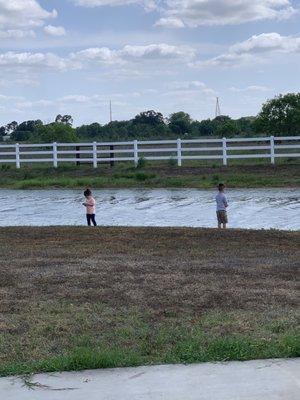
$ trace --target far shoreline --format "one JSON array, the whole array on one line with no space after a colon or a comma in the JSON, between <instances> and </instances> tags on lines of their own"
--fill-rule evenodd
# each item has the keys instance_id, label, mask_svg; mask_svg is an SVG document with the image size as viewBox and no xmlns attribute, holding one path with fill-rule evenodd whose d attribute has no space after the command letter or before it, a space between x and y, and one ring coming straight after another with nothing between
<instances>
[{"instance_id":1,"label":"far shoreline","mask_svg":"<svg viewBox=\"0 0 300 400\"><path fill-rule=\"evenodd\" d=\"M97 189L171 189L175 188L182 189L187 188L204 190L214 188L221 182L229 188L252 188L300 188L300 163L286 161L274 166L258 162L249 164L245 163L231 165L226 167L212 163L203 164L195 163L188 163L181 167L174 166L167 164L147 164L140 168L136 168L129 164L124 163L111 168L105 164L97 169L87 165L74 166L62 165L57 168L41 166L24 166L19 169L0 167L0 189L74 189L86 187Z\"/></svg>"}]
</instances>

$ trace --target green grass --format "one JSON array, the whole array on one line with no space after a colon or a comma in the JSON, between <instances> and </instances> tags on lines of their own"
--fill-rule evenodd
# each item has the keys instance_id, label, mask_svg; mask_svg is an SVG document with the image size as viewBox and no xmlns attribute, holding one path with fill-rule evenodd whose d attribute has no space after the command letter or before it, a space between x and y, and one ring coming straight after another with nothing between
<instances>
[{"instance_id":1,"label":"green grass","mask_svg":"<svg viewBox=\"0 0 300 400\"><path fill-rule=\"evenodd\" d=\"M259 318L253 320L254 316L240 313L241 321L236 321L236 314L210 313L197 318L179 320L171 316L163 319L154 327L148 317L133 310L121 310L118 315L112 315L112 310L102 305L94 310L95 314L80 313L73 316L81 326L81 330L90 330L90 333L78 335L74 332L59 350L56 356L46 356L53 343L49 342L45 345L42 340L44 336L52 337L52 341L57 343L64 334L63 324L58 315L50 321L38 321L36 327L29 328L30 342L29 348L24 351L24 344L21 339L8 343L8 340L0 336L0 348L5 345L10 347L12 352L10 357L19 359L19 361L6 361L0 365L0 375L22 375L43 372L68 371L101 368L109 368L168 363L190 363L216 361L244 360L271 358L287 358L300 356L300 337L296 330L296 324L294 320L281 317L274 322L264 322ZM114 323L110 330L105 329L101 332L91 332L92 319L99 317L99 312ZM257 330L256 335L250 334L234 333L239 323L251 320L252 328ZM232 329L232 333L223 334L226 328ZM33 355L38 351L39 357ZM70 311L73 306L67 305Z\"/></svg>"},{"instance_id":2,"label":"green grass","mask_svg":"<svg viewBox=\"0 0 300 400\"><path fill-rule=\"evenodd\" d=\"M94 169L89 166L62 165L56 168L38 165L34 166L24 166L20 170L2 165L0 175L0 188L28 189L57 187L62 188L80 188L87 186L98 188L117 187L123 188L138 187L182 187L209 188L213 187L220 181L224 181L229 187L261 187L300 186L300 163L285 160L275 167L258 161L248 164L244 163L238 164L234 163L226 167L221 166L214 163L204 163L186 162L182 168L166 163L156 164L147 163L144 167L135 168L130 164L119 164L112 168L100 165L98 169Z\"/></svg>"}]
</instances>

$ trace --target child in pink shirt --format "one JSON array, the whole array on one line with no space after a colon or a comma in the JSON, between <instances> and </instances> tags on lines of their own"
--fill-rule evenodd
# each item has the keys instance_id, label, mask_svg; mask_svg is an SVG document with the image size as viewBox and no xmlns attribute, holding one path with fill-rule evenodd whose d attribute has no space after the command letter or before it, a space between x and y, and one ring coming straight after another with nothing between
<instances>
[{"instance_id":1,"label":"child in pink shirt","mask_svg":"<svg viewBox=\"0 0 300 400\"><path fill-rule=\"evenodd\" d=\"M95 218L95 210L96 202L92 195L92 193L90 189L86 189L84 192L84 195L86 199L85 203L82 204L86 207L86 214L87 222L88 226L91 226L91 221L95 227L97 224Z\"/></svg>"}]
</instances>

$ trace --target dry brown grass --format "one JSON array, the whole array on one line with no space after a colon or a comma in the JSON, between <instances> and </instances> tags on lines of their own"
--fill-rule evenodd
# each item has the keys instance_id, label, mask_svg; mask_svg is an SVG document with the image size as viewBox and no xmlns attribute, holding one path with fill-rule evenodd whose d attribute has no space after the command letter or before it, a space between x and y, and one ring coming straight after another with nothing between
<instances>
[{"instance_id":1,"label":"dry brown grass","mask_svg":"<svg viewBox=\"0 0 300 400\"><path fill-rule=\"evenodd\" d=\"M255 340L277 340L280 335L293 335L297 327L297 274L300 257L300 232L229 230L225 232L210 229L144 228L112 228L48 227L44 228L0 228L0 364L5 365L22 362L32 362L66 353L79 346L94 349L102 345L108 346L112 344L130 349L142 354L144 362L173 360L169 353L160 359L161 347L172 353L183 335L191 335L191 340L201 335L202 345L209 337L220 338L239 335Z\"/></svg>"}]
</instances>

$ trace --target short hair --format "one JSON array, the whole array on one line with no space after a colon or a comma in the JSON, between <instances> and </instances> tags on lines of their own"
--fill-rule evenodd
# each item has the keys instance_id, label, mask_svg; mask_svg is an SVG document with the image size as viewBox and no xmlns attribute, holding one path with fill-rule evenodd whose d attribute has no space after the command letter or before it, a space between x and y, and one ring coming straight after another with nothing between
<instances>
[{"instance_id":1,"label":"short hair","mask_svg":"<svg viewBox=\"0 0 300 400\"><path fill-rule=\"evenodd\" d=\"M87 197L91 195L92 193L90 189L86 189L84 192L84 196Z\"/></svg>"},{"instance_id":2,"label":"short hair","mask_svg":"<svg viewBox=\"0 0 300 400\"><path fill-rule=\"evenodd\" d=\"M225 188L225 184L221 183L219 183L218 188L218 190L223 190Z\"/></svg>"}]
</instances>

